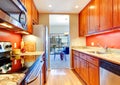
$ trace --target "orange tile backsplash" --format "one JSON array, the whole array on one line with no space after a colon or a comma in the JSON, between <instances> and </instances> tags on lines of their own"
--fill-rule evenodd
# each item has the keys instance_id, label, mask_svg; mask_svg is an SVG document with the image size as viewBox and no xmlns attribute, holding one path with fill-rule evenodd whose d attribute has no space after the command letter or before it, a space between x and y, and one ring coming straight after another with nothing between
<instances>
[{"instance_id":1,"label":"orange tile backsplash","mask_svg":"<svg viewBox=\"0 0 120 85\"><path fill-rule=\"evenodd\" d=\"M13 49L14 47L15 42L16 44L16 48L20 48L20 43L22 39L22 36L20 34L16 34L12 32L1 29L0 30L0 41L10 41L12 44Z\"/></svg>"},{"instance_id":2,"label":"orange tile backsplash","mask_svg":"<svg viewBox=\"0 0 120 85\"><path fill-rule=\"evenodd\" d=\"M106 33L97 35L87 36L86 39L86 44L87 46L91 46L91 43L94 42L94 46L97 46L98 43L100 46L105 46L105 45L111 48L118 48L119 50L120 46L120 31L118 31L116 32Z\"/></svg>"}]
</instances>

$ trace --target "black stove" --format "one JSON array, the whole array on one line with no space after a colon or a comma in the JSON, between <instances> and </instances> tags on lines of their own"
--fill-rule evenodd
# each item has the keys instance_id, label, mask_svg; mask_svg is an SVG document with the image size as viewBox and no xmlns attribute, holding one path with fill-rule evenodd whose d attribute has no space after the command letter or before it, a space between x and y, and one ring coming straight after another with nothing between
<instances>
[{"instance_id":1,"label":"black stove","mask_svg":"<svg viewBox=\"0 0 120 85\"><path fill-rule=\"evenodd\" d=\"M10 58L10 54L12 49L12 45L11 42L0 42L0 73L6 73L11 70L12 64L12 62Z\"/></svg>"}]
</instances>

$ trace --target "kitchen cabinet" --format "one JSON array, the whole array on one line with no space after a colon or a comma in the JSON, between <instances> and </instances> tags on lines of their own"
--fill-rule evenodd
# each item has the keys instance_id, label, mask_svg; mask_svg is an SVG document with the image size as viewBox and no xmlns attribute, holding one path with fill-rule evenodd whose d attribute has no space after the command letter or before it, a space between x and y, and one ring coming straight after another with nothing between
<instances>
[{"instance_id":1,"label":"kitchen cabinet","mask_svg":"<svg viewBox=\"0 0 120 85\"><path fill-rule=\"evenodd\" d=\"M112 18L113 14L112 16L112 0L109 0L109 3L108 0L99 0L100 2L100 30L102 31L103 30L107 30L111 28L112 28L112 22L113 24L112 20L113 22ZM113 0L113 1L114 1L115 0Z\"/></svg>"},{"instance_id":2,"label":"kitchen cabinet","mask_svg":"<svg viewBox=\"0 0 120 85\"><path fill-rule=\"evenodd\" d=\"M38 24L39 18L38 12L33 2L33 0L21 0L22 2L25 6L27 10L27 31L30 33L34 32L33 31L33 24Z\"/></svg>"},{"instance_id":3,"label":"kitchen cabinet","mask_svg":"<svg viewBox=\"0 0 120 85\"><path fill-rule=\"evenodd\" d=\"M99 85L99 67L94 65L94 64L89 63L88 66L89 79L89 85Z\"/></svg>"},{"instance_id":4,"label":"kitchen cabinet","mask_svg":"<svg viewBox=\"0 0 120 85\"><path fill-rule=\"evenodd\" d=\"M31 2L33 2L32 7L32 20L33 24L38 24L39 22L39 14L35 5L33 1Z\"/></svg>"},{"instance_id":5,"label":"kitchen cabinet","mask_svg":"<svg viewBox=\"0 0 120 85\"><path fill-rule=\"evenodd\" d=\"M88 84L88 62L86 60L82 59L81 60L80 66L81 64L80 72L81 70L80 74L81 78L85 80L84 81Z\"/></svg>"},{"instance_id":6,"label":"kitchen cabinet","mask_svg":"<svg viewBox=\"0 0 120 85\"><path fill-rule=\"evenodd\" d=\"M79 36L83 36L86 35L88 27L88 22L89 24L88 20L89 22L88 15L88 7L87 7L83 10L82 11L79 15L80 22L79 23Z\"/></svg>"},{"instance_id":7,"label":"kitchen cabinet","mask_svg":"<svg viewBox=\"0 0 120 85\"><path fill-rule=\"evenodd\" d=\"M87 55L88 67L89 81L89 85L99 85L99 59L96 58L91 56Z\"/></svg>"},{"instance_id":8,"label":"kitchen cabinet","mask_svg":"<svg viewBox=\"0 0 120 85\"><path fill-rule=\"evenodd\" d=\"M76 52L73 52L74 60L73 59L74 63L74 68L77 74L79 74L79 54L76 50Z\"/></svg>"},{"instance_id":9,"label":"kitchen cabinet","mask_svg":"<svg viewBox=\"0 0 120 85\"><path fill-rule=\"evenodd\" d=\"M120 22L119 24L120 20L120 0L113 0L113 27L120 27Z\"/></svg>"},{"instance_id":10,"label":"kitchen cabinet","mask_svg":"<svg viewBox=\"0 0 120 85\"><path fill-rule=\"evenodd\" d=\"M32 0L25 0L25 6L27 10L27 31L30 33L32 33L33 29L32 22L32 9L31 11L32 7Z\"/></svg>"},{"instance_id":11,"label":"kitchen cabinet","mask_svg":"<svg viewBox=\"0 0 120 85\"><path fill-rule=\"evenodd\" d=\"M79 14L79 35L82 36L86 35L85 31L87 31L88 36L90 34L91 34L103 32L105 32L109 30L110 31L114 30L114 28L119 27L120 27L120 22L119 24L120 20L120 0L109 0L109 2L108 4L108 0L91 0L89 4L88 2L88 4ZM88 21L85 23L86 18ZM88 8L88 12L87 10Z\"/></svg>"},{"instance_id":12,"label":"kitchen cabinet","mask_svg":"<svg viewBox=\"0 0 120 85\"><path fill-rule=\"evenodd\" d=\"M84 53L73 50L72 51L73 55L74 59L73 57L74 61L74 69L75 71L78 75L80 77L84 80L87 85L99 85L99 59L96 58L92 56L85 54ZM76 57L78 58L76 58L75 54L76 56L76 53L78 55L78 54L80 55ZM77 66L79 70L76 70Z\"/></svg>"},{"instance_id":13,"label":"kitchen cabinet","mask_svg":"<svg viewBox=\"0 0 120 85\"><path fill-rule=\"evenodd\" d=\"M89 19L88 30L88 34L95 33L93 32L98 32L99 30L99 0L93 0L89 3L88 7L89 11L89 16L88 14Z\"/></svg>"}]
</instances>

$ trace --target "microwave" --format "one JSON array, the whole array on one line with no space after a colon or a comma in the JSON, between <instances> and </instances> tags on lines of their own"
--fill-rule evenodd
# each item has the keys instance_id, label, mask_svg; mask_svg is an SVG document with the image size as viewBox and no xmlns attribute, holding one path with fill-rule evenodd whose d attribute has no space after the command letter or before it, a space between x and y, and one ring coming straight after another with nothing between
<instances>
[{"instance_id":1,"label":"microwave","mask_svg":"<svg viewBox=\"0 0 120 85\"><path fill-rule=\"evenodd\" d=\"M12 27L15 28L19 28L19 30L23 29L21 30L26 30L27 28L27 22L26 24L27 20L26 22L27 18L26 15L27 11L23 4L22 4L20 0L0 0L0 27L4 27L5 26L8 28ZM8 25L9 25L11 26L6 26ZM8 24L6 25L4 24Z\"/></svg>"}]
</instances>

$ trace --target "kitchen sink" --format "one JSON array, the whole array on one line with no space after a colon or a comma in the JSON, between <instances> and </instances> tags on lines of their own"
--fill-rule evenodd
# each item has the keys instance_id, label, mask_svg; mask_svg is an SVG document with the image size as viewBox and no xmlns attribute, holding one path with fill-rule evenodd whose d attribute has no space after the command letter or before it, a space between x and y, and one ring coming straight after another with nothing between
<instances>
[{"instance_id":1,"label":"kitchen sink","mask_svg":"<svg viewBox=\"0 0 120 85\"><path fill-rule=\"evenodd\" d=\"M101 54L111 54L107 52L96 51L86 51L90 53Z\"/></svg>"}]
</instances>

